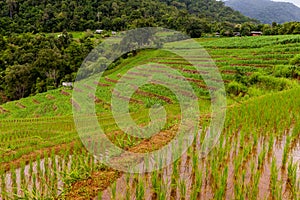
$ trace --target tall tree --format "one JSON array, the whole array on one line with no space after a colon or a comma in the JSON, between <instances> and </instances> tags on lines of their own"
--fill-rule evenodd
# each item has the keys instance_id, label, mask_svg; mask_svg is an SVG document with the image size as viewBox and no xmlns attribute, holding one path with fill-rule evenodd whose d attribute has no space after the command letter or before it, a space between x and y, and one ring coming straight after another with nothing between
<instances>
[{"instance_id":1,"label":"tall tree","mask_svg":"<svg viewBox=\"0 0 300 200\"><path fill-rule=\"evenodd\" d=\"M17 4L16 0L6 0L6 2L8 5L10 18L14 17L13 16L13 13L16 6L16 2Z\"/></svg>"},{"instance_id":2,"label":"tall tree","mask_svg":"<svg viewBox=\"0 0 300 200\"><path fill-rule=\"evenodd\" d=\"M32 86L34 85L34 81L32 79L33 74L31 73L32 69L32 67L28 65L13 65L15 66L8 67L5 72L4 82L5 82L6 95L11 99L13 100L15 99L19 99L29 95L31 91Z\"/></svg>"}]
</instances>

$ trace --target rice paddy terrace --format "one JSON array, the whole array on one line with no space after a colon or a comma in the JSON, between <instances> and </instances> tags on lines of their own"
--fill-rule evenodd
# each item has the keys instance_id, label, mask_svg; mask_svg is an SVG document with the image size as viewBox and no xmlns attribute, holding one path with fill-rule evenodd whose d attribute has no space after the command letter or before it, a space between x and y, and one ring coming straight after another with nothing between
<instances>
[{"instance_id":1,"label":"rice paddy terrace","mask_svg":"<svg viewBox=\"0 0 300 200\"><path fill-rule=\"evenodd\" d=\"M129 78L143 77L147 73L143 70L128 74L128 70L138 65L142 65L150 62L167 65L178 71L188 80L199 99L201 116L199 122L203 133L196 134L194 143L182 157L171 165L159 171L140 175L122 173L101 164L85 150L76 131L71 109L80 109L79 105L72 97L72 89L62 88L1 105L0 112L0 199L98 199L296 199L300 198L299 137L300 100L298 96L300 91L297 80L276 76L276 70L281 66L289 66L291 60L299 53L300 35L283 36L228 38L204 38L197 40L208 52L219 68L226 86L242 77L250 77L257 73L265 77L269 77L285 82L280 88L269 86L263 79L250 85L245 85L248 89L245 95L228 96L228 105L225 123L219 142L206 157L201 157L200 145L210 121L210 99L208 89L203 80L193 67L180 58L170 53L157 50L147 50L139 52L137 56L123 60L113 69L109 71L97 82L86 81L84 85L86 90L96 86L97 90L95 95L88 95L96 104L97 117L107 136L115 145L133 152L146 152L158 149L168 143L176 133L180 119L180 108L176 96L167 88L162 86L157 82L145 85L137 89L131 99L115 94L121 100L130 100L130 116L142 127L149 123L149 110L153 105L160 104L164 106L167 113L167 122L162 131L146 140L130 136L121 131L115 121L111 112L111 100L113 89L121 77L127 74Z\"/></svg>"}]
</instances>

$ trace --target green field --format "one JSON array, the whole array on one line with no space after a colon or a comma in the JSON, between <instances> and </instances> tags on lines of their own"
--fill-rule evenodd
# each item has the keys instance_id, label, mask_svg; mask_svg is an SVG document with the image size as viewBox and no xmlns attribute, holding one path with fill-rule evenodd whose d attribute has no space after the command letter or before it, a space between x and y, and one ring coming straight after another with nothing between
<instances>
[{"instance_id":1,"label":"green field","mask_svg":"<svg viewBox=\"0 0 300 200\"><path fill-rule=\"evenodd\" d=\"M227 110L224 128L216 145L207 156L203 157L199 146L204 140L204 135L208 130L211 114L211 99L203 78L183 59L169 52L158 50L144 50L129 58L120 60L113 69L106 71L98 82L86 80L83 89L88 90L92 87L97 87L95 95L87 96L95 101L98 121L109 139L119 147L136 153L148 152L158 149L171 141L176 133L181 119L179 102L175 95L167 88L154 83L142 86L131 97L129 109L131 117L142 127L150 123L149 109L155 105L159 104L164 106L167 114L167 121L160 133L148 139L143 139L127 135L119 128L112 115L111 106L112 92L120 78L136 66L152 63L167 65L181 73L189 82L198 98L200 111L199 126L202 130L201 134L195 134L195 142L180 159L159 171L139 175L119 172L100 163L85 149L80 140L75 127L72 110L78 107L72 96L72 89L62 88L0 105L0 199L91 199L96 197L106 199L258 199L300 199L299 142L300 125L298 121L300 117L300 100L298 96L300 89L298 84L300 59L296 59L299 53L300 35L277 36L218 38L201 38L197 40L207 51L219 69L225 84L227 95ZM131 74L132 78L142 76L145 71ZM77 40L84 36L80 33L72 33ZM120 100L125 98L119 96Z\"/></svg>"}]
</instances>

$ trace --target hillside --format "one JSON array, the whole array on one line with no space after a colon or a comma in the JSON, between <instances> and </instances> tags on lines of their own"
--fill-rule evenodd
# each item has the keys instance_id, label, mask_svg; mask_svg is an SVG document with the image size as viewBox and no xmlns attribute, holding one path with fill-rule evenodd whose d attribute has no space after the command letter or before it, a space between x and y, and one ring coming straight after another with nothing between
<instances>
[{"instance_id":1,"label":"hillside","mask_svg":"<svg viewBox=\"0 0 300 200\"><path fill-rule=\"evenodd\" d=\"M164 27L183 32L195 38L202 36L206 33L223 32L234 29L236 23L243 23L254 22L253 27L256 21L244 16L238 12L226 6L221 2L214 0L197 0L193 1L181 0L149 0L137 1L109 0L101 1L97 0L89 1L85 0L49 1L8 0L0 2L0 104L57 88L64 81L74 81L77 70L88 53L106 37L112 35L112 31L120 31L142 27ZM95 34L95 29L104 29L103 34Z\"/></svg>"},{"instance_id":2,"label":"hillside","mask_svg":"<svg viewBox=\"0 0 300 200\"><path fill-rule=\"evenodd\" d=\"M156 199L160 196L164 199L172 199L162 195L168 194L183 199L256 199L298 199L299 189L299 142L300 124L296 123L300 118L299 80L300 74L299 35L279 36L202 38L196 39L207 51L221 73L226 87L227 98L226 117L219 136L211 139L213 116L212 106L215 94L222 95L221 91L212 86L210 96L205 81L205 69L211 68L209 64L210 58L197 54L187 54L194 66L175 53L154 49L145 49L120 60L100 78L89 77L80 81L82 87L55 89L15 101L8 102L0 106L0 199L95 199L98 195L98 199ZM114 161L120 161L125 164L140 160L139 153L151 154L171 144L173 152L185 150L171 165L165 165L161 156L152 158L161 167L151 173L132 173L136 168L129 165L131 171L124 171L107 164L101 157L105 151L106 158L112 156ZM184 87L183 80L190 84L200 108L191 110L201 114L193 115L195 123L185 119L183 104L189 105L189 101L182 101L192 94ZM186 121L194 125L199 124L199 128L189 135L194 141L187 145L179 140L178 145L173 145ZM86 104L79 102L83 99L90 100L95 107L96 115L88 112L76 117L71 114L87 110ZM128 115L113 112L124 101L128 101ZM208 138L219 142L207 150L203 148ZM158 105L164 106L165 118L155 118L153 114L161 117ZM137 126L126 125L124 130L123 121L131 118ZM189 43L182 47L184 53L189 48L194 50L195 46ZM152 76L157 78L143 85L138 80L147 80ZM107 144L119 147L121 151L113 151ZM220 82L215 75L208 82ZM149 137L147 130L157 131ZM105 133L98 132L97 123ZM173 69L165 71L164 65ZM133 88L135 92L126 96ZM175 43L166 44L177 47ZM200 66L202 72L195 70ZM112 96L118 101L113 102Z\"/></svg>"},{"instance_id":3,"label":"hillside","mask_svg":"<svg viewBox=\"0 0 300 200\"><path fill-rule=\"evenodd\" d=\"M226 84L228 96L239 100L246 99L268 93L268 91L278 91L288 89L295 86L291 79L300 76L298 67L295 72L289 63L295 56L295 52L299 52L300 37L297 35L290 36L276 36L246 37L242 39L236 37L230 38L226 38L198 39L199 43L204 46L218 67ZM208 105L210 101L205 85L201 77L195 75L188 65L176 58L171 54L157 50L149 50L140 52L136 56L125 59L108 73L106 77L102 78L98 84L101 89L97 91L96 95L97 107L96 106L97 113L106 114L110 113L111 91L115 86L117 80L125 73L134 66L150 62L170 65L171 67L184 73L186 77L191 79L190 81L194 88L198 97L202 100L201 104ZM6 103L0 106L0 119L9 118L23 118L67 116L72 115L72 90L65 88L59 88L30 97ZM156 103L167 105L170 101L166 99L160 99L161 96L165 96L173 102L176 102L176 98L170 92L160 88L145 87L141 89L142 93L134 95L135 102L133 110L144 110ZM95 86L95 83L86 83L85 89Z\"/></svg>"},{"instance_id":4,"label":"hillside","mask_svg":"<svg viewBox=\"0 0 300 200\"><path fill-rule=\"evenodd\" d=\"M2 0L0 4L0 200L27 199L83 200L88 199L116 200L229 199L300 199L300 32L300 22L260 24L258 20L250 18L226 6L222 0L42 0ZM273 8L268 0L240 0L242 7L265 5L260 14L273 20L296 15L298 11L291 9L291 4L277 4ZM254 30L263 32L262 36L251 36ZM287 9L284 15L281 9Z\"/></svg>"},{"instance_id":5,"label":"hillside","mask_svg":"<svg viewBox=\"0 0 300 200\"><path fill-rule=\"evenodd\" d=\"M259 20L263 23L267 23L270 24L273 22L281 23L295 21L300 21L300 8L291 3L283 2L274 2L270 0L250 0L252 1L246 0L227 0L229 1L225 1L225 4L230 7L236 10L249 17L254 18Z\"/></svg>"},{"instance_id":6,"label":"hillside","mask_svg":"<svg viewBox=\"0 0 300 200\"><path fill-rule=\"evenodd\" d=\"M250 21L254 21L227 7L221 2L214 0L181 1L173 0L149 0L137 1L131 0L127 1L117 0L107 0L101 1L97 0L87 1L89 0L65 1L55 1L45 0L43 1L15 0L0 1L0 34L7 35L12 32L22 33L23 32L59 32L65 29L69 31L84 31L87 29L101 29L118 31L122 30L131 29L136 27L155 26L161 26L178 30L186 30L187 26L192 22L198 22L200 16L202 22L212 23L217 21L221 22L241 23Z\"/></svg>"}]
</instances>

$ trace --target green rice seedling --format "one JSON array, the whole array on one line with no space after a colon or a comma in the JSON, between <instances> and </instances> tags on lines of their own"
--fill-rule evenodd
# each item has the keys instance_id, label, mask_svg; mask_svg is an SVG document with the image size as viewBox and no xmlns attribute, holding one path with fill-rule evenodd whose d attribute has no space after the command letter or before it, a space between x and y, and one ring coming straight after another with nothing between
<instances>
[{"instance_id":1,"label":"green rice seedling","mask_svg":"<svg viewBox=\"0 0 300 200\"><path fill-rule=\"evenodd\" d=\"M111 190L112 194L111 198L114 200L116 200L116 190L117 186L116 188L116 182L113 182L111 186Z\"/></svg>"},{"instance_id":2,"label":"green rice seedling","mask_svg":"<svg viewBox=\"0 0 300 200\"><path fill-rule=\"evenodd\" d=\"M187 193L186 189L186 185L185 180L180 180L179 184L180 198L180 199L184 200L182 199L185 199L186 195L186 191Z\"/></svg>"},{"instance_id":3,"label":"green rice seedling","mask_svg":"<svg viewBox=\"0 0 300 200\"><path fill-rule=\"evenodd\" d=\"M196 173L196 180L195 178L196 182L196 184L195 182L197 196L199 196L201 191L202 183L202 172L201 170L197 170Z\"/></svg>"},{"instance_id":4,"label":"green rice seedling","mask_svg":"<svg viewBox=\"0 0 300 200\"><path fill-rule=\"evenodd\" d=\"M136 199L139 200L143 200L145 195L145 188L144 183L141 177L139 175L136 188Z\"/></svg>"},{"instance_id":5,"label":"green rice seedling","mask_svg":"<svg viewBox=\"0 0 300 200\"><path fill-rule=\"evenodd\" d=\"M70 159L70 147L68 147L64 153L63 157L64 163L64 170L65 172L68 168L68 164Z\"/></svg>"},{"instance_id":6,"label":"green rice seedling","mask_svg":"<svg viewBox=\"0 0 300 200\"><path fill-rule=\"evenodd\" d=\"M243 158L243 154L241 153L240 152L236 158L235 157L234 164L234 174L235 178L237 178L239 174L239 172L242 162Z\"/></svg>"},{"instance_id":7,"label":"green rice seedling","mask_svg":"<svg viewBox=\"0 0 300 200\"><path fill-rule=\"evenodd\" d=\"M220 200L224 198L226 191L227 182L228 174L228 166L226 166L222 174L220 186L219 187L215 193L215 199L220 199Z\"/></svg>"},{"instance_id":8,"label":"green rice seedling","mask_svg":"<svg viewBox=\"0 0 300 200\"><path fill-rule=\"evenodd\" d=\"M193 151L192 158L192 164L193 170L193 174L195 174L195 173L198 169L199 164L198 155L197 156L196 151Z\"/></svg>"},{"instance_id":9,"label":"green rice seedling","mask_svg":"<svg viewBox=\"0 0 300 200\"><path fill-rule=\"evenodd\" d=\"M263 148L259 155L258 156L258 163L257 167L258 169L262 169L263 164L265 159L266 153L265 143L264 145L263 143Z\"/></svg>"},{"instance_id":10,"label":"green rice seedling","mask_svg":"<svg viewBox=\"0 0 300 200\"><path fill-rule=\"evenodd\" d=\"M46 195L46 191L47 193L46 188L47 185L46 180L44 176L44 173L42 177L40 177L39 182L40 186L40 190L41 198L45 197Z\"/></svg>"},{"instance_id":11,"label":"green rice seedling","mask_svg":"<svg viewBox=\"0 0 300 200\"><path fill-rule=\"evenodd\" d=\"M158 173L159 172L155 171L153 173L152 171L151 180L152 186L154 191L154 195L157 195L157 193L159 186Z\"/></svg>"},{"instance_id":12,"label":"green rice seedling","mask_svg":"<svg viewBox=\"0 0 300 200\"><path fill-rule=\"evenodd\" d=\"M98 198L96 199L101 200L102 200L102 191L99 191L97 196Z\"/></svg>"},{"instance_id":13,"label":"green rice seedling","mask_svg":"<svg viewBox=\"0 0 300 200\"><path fill-rule=\"evenodd\" d=\"M32 178L32 182L33 180L32 185L32 193L34 194L38 194L37 184L36 180L37 181L36 173L33 173ZM39 194L38 196L40 196Z\"/></svg>"},{"instance_id":14,"label":"green rice seedling","mask_svg":"<svg viewBox=\"0 0 300 200\"><path fill-rule=\"evenodd\" d=\"M258 143L258 134L256 130L254 130L253 133L253 146L256 147Z\"/></svg>"},{"instance_id":15,"label":"green rice seedling","mask_svg":"<svg viewBox=\"0 0 300 200\"><path fill-rule=\"evenodd\" d=\"M26 178L25 173L25 166L26 166L24 161L21 162L20 171L20 185L24 185L26 183L26 179L25 176Z\"/></svg>"},{"instance_id":16,"label":"green rice seedling","mask_svg":"<svg viewBox=\"0 0 300 200\"><path fill-rule=\"evenodd\" d=\"M252 191L250 193L250 199L257 199L258 194L259 190L259 182L261 174L261 173L258 169L255 174L254 172L254 174L253 183L251 187L252 189Z\"/></svg>"},{"instance_id":17,"label":"green rice seedling","mask_svg":"<svg viewBox=\"0 0 300 200\"><path fill-rule=\"evenodd\" d=\"M167 183L165 183L165 182L162 178L159 194L159 199L164 200L168 199L167 198Z\"/></svg>"},{"instance_id":18,"label":"green rice seedling","mask_svg":"<svg viewBox=\"0 0 300 200\"><path fill-rule=\"evenodd\" d=\"M50 179L47 177L51 176L49 174L49 164L48 153L46 152L44 152L44 163L45 177L45 181L48 181Z\"/></svg>"},{"instance_id":19,"label":"green rice seedling","mask_svg":"<svg viewBox=\"0 0 300 200\"><path fill-rule=\"evenodd\" d=\"M2 199L5 199L6 197L6 177L5 179L6 174L4 170L5 169L0 169L0 175L1 181L0 179L1 183L1 192L0 197L1 195Z\"/></svg>"},{"instance_id":20,"label":"green rice seedling","mask_svg":"<svg viewBox=\"0 0 300 200\"><path fill-rule=\"evenodd\" d=\"M125 198L126 200L130 200L130 187L131 189L130 180L130 173L127 173L126 176L126 194Z\"/></svg>"},{"instance_id":21,"label":"green rice seedling","mask_svg":"<svg viewBox=\"0 0 300 200\"><path fill-rule=\"evenodd\" d=\"M253 147L251 143L250 143L244 147L243 152L243 162L245 163L246 162L248 157L252 151L252 147Z\"/></svg>"},{"instance_id":22,"label":"green rice seedling","mask_svg":"<svg viewBox=\"0 0 300 200\"><path fill-rule=\"evenodd\" d=\"M178 181L180 176L178 166L179 168L179 160L177 160L173 163L172 168L171 183L171 196L176 196L176 192Z\"/></svg>"},{"instance_id":23,"label":"green rice seedling","mask_svg":"<svg viewBox=\"0 0 300 200\"><path fill-rule=\"evenodd\" d=\"M245 132L244 131L240 131L240 140L239 145L240 147L244 147L245 137Z\"/></svg>"},{"instance_id":24,"label":"green rice seedling","mask_svg":"<svg viewBox=\"0 0 300 200\"><path fill-rule=\"evenodd\" d=\"M250 165L250 174L253 175L255 174L255 161L252 157ZM252 176L251 175L251 180L254 180L252 178L254 177Z\"/></svg>"},{"instance_id":25,"label":"green rice seedling","mask_svg":"<svg viewBox=\"0 0 300 200\"><path fill-rule=\"evenodd\" d=\"M192 190L190 198L192 200L197 200L198 195L196 186L194 184L192 187Z\"/></svg>"},{"instance_id":26,"label":"green rice seedling","mask_svg":"<svg viewBox=\"0 0 300 200\"><path fill-rule=\"evenodd\" d=\"M56 196L57 192L58 187L57 189L58 175L58 171L57 167L58 167L56 162L56 158L55 153L53 150L51 155L52 165L52 172L53 170L52 175L53 173L52 180L52 187L53 195L54 193Z\"/></svg>"},{"instance_id":27,"label":"green rice seedling","mask_svg":"<svg viewBox=\"0 0 300 200\"><path fill-rule=\"evenodd\" d=\"M25 188L23 189L24 193L24 198L22 199L40 199L40 197L35 193L34 192L36 191L31 190L31 191L27 189L29 188Z\"/></svg>"},{"instance_id":28,"label":"green rice seedling","mask_svg":"<svg viewBox=\"0 0 300 200\"><path fill-rule=\"evenodd\" d=\"M245 188L245 179L246 173L245 169L243 169L242 174L242 189L244 192Z\"/></svg>"},{"instance_id":29,"label":"green rice seedling","mask_svg":"<svg viewBox=\"0 0 300 200\"><path fill-rule=\"evenodd\" d=\"M29 178L31 179L32 178L33 170L33 164L32 159L30 159L29 164Z\"/></svg>"},{"instance_id":30,"label":"green rice seedling","mask_svg":"<svg viewBox=\"0 0 300 200\"><path fill-rule=\"evenodd\" d=\"M17 195L18 193L17 182L16 171L14 166L12 164L10 168L11 174L12 188L13 195Z\"/></svg>"},{"instance_id":31,"label":"green rice seedling","mask_svg":"<svg viewBox=\"0 0 300 200\"><path fill-rule=\"evenodd\" d=\"M40 176L41 174L41 166L40 168L41 159L40 155L38 155L36 160L37 166L37 170L36 168L37 172L37 176Z\"/></svg>"},{"instance_id":32,"label":"green rice seedling","mask_svg":"<svg viewBox=\"0 0 300 200\"><path fill-rule=\"evenodd\" d=\"M274 136L272 133L270 136L268 150L268 154L270 155L273 148L274 140Z\"/></svg>"},{"instance_id":33,"label":"green rice seedling","mask_svg":"<svg viewBox=\"0 0 300 200\"><path fill-rule=\"evenodd\" d=\"M237 181L237 182L234 183L234 193L235 199L245 199L243 195L242 188L242 184Z\"/></svg>"},{"instance_id":34,"label":"green rice seedling","mask_svg":"<svg viewBox=\"0 0 300 200\"><path fill-rule=\"evenodd\" d=\"M287 136L286 141L283 152L282 164L282 168L286 168L285 167L288 157L289 147L290 149L291 137L293 136Z\"/></svg>"},{"instance_id":35,"label":"green rice seedling","mask_svg":"<svg viewBox=\"0 0 300 200\"><path fill-rule=\"evenodd\" d=\"M192 187L191 198L191 199L195 200L200 198L202 183L202 172L201 170L197 168L194 172L195 174L195 179Z\"/></svg>"},{"instance_id":36,"label":"green rice seedling","mask_svg":"<svg viewBox=\"0 0 300 200\"><path fill-rule=\"evenodd\" d=\"M297 164L294 164L293 162L293 158L291 158L288 164L287 171L288 171L288 175L287 184L288 184L291 191L291 196L293 199L297 199L297 168L298 168Z\"/></svg>"},{"instance_id":37,"label":"green rice seedling","mask_svg":"<svg viewBox=\"0 0 300 200\"><path fill-rule=\"evenodd\" d=\"M89 160L91 172L94 172L95 170L95 159L93 155L89 154L88 153L89 157Z\"/></svg>"},{"instance_id":38,"label":"green rice seedling","mask_svg":"<svg viewBox=\"0 0 300 200\"><path fill-rule=\"evenodd\" d=\"M278 197L279 192L281 193L281 191L279 191L278 183L278 171L276 163L276 159L277 158L273 157L271 166L271 170L270 185L271 196L273 199Z\"/></svg>"}]
</instances>

